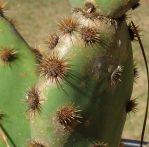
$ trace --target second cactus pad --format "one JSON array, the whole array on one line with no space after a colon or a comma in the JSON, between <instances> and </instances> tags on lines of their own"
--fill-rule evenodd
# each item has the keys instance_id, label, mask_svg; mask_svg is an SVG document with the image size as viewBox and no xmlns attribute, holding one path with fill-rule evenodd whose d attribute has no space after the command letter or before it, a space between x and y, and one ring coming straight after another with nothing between
<instances>
[{"instance_id":1,"label":"second cactus pad","mask_svg":"<svg viewBox=\"0 0 149 147\"><path fill-rule=\"evenodd\" d=\"M27 119L27 108L25 105L26 93L28 89L29 88L34 85L37 78L36 71L36 59L34 54L30 47L28 45L16 30L13 25L10 24L8 20L4 17L0 17L0 85L1 83L0 90L0 111L5 114L5 117L0 122L0 123L3 127L1 128L6 140L10 146L24 147L27 141L27 139L30 139L30 129L29 122Z\"/></svg>"}]
</instances>

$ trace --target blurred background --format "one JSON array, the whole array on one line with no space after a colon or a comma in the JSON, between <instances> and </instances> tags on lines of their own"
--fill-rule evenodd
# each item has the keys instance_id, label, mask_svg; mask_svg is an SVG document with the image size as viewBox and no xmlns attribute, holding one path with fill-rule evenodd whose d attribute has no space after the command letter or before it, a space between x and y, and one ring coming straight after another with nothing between
<instances>
[{"instance_id":1,"label":"blurred background","mask_svg":"<svg viewBox=\"0 0 149 147\"><path fill-rule=\"evenodd\" d=\"M43 46L44 42L46 39L49 33L56 31L57 27L57 20L61 18L70 14L71 10L68 0L7 0L8 4L7 15L14 20L16 26L19 31L28 43L33 47L38 47ZM141 52L137 41L133 43L134 59L137 65L139 72L139 78L134 86L132 97L137 99L138 104L138 108L136 113L132 113L128 115L123 134L123 138L131 139L135 139L139 140L140 139L143 121L145 110L146 102L147 86L147 82L144 64ZM148 60L149 62L149 0L140 0L141 5L137 10L128 12L128 24L132 19L139 27L141 36L146 52ZM147 126L145 136L145 140L149 141L149 121L148 119ZM149 114L147 118L149 119Z\"/></svg>"}]
</instances>

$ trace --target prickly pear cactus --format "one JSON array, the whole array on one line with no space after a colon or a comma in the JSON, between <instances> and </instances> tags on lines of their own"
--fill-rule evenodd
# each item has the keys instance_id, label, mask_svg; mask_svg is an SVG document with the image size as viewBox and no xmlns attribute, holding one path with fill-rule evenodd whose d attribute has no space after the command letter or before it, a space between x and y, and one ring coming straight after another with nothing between
<instances>
[{"instance_id":1,"label":"prickly pear cactus","mask_svg":"<svg viewBox=\"0 0 149 147\"><path fill-rule=\"evenodd\" d=\"M15 147L21 147L23 143L25 147L26 139L31 137L30 136L30 132L29 121L27 118L27 112L26 114L27 107L26 107L24 98L29 87L33 86L35 83L37 78L36 61L35 55L29 46L17 32L13 25L12 25L4 15L1 15L0 18L0 85L0 129L1 135L0 140L3 140L7 145ZM4 145L0 145L2 147Z\"/></svg>"},{"instance_id":2,"label":"prickly pear cactus","mask_svg":"<svg viewBox=\"0 0 149 147\"><path fill-rule=\"evenodd\" d=\"M128 26L126 22L126 13L129 9L133 9L138 6L138 0L130 0L126 1L112 0L110 2L106 0L82 1L84 0L70 0L74 8L71 17L67 17L59 21L58 25L59 29L58 33L50 34L47 39L48 49L44 51L41 59L40 57L40 62L36 63L34 55L30 50L26 43L13 30L6 20L2 17L0 23L0 27L3 33L0 36L2 46L0 56L2 63L0 74L2 86L0 95L1 99L0 107L8 116L11 123L1 123L5 128L2 127L3 136L7 136L10 146L24 147L27 145L33 147L68 147L72 146L77 147L118 147L120 142L124 124L128 113L136 110L136 100L130 100L133 86L134 79L137 75L137 71L133 64L133 57L131 43L135 36L132 26ZM33 85L36 80L36 72L38 70L39 78L35 85ZM25 103L20 103L23 98ZM27 113L28 119L26 119L25 113ZM15 142L12 144L11 138ZM9 135L5 132L7 131Z\"/></svg>"}]
</instances>

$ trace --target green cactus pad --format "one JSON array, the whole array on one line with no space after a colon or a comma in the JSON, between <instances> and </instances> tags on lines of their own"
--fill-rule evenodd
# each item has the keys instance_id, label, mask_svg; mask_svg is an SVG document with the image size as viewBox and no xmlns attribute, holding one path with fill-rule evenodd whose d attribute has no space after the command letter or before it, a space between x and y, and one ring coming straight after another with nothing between
<instances>
[{"instance_id":1,"label":"green cactus pad","mask_svg":"<svg viewBox=\"0 0 149 147\"><path fill-rule=\"evenodd\" d=\"M30 131L29 120L27 120L27 108L25 104L26 92L35 82L37 78L36 73L36 59L34 54L29 46L17 32L15 28L6 19L2 17L0 17L0 84L1 82L0 91L0 109L6 116L5 121L2 122L2 125L5 129L17 147L24 147L26 143L27 139L30 139ZM11 146L14 146L11 144L10 142ZM9 138L8 141L9 143Z\"/></svg>"},{"instance_id":2,"label":"green cactus pad","mask_svg":"<svg viewBox=\"0 0 149 147\"><path fill-rule=\"evenodd\" d=\"M89 147L99 142L103 142L107 144L111 147L115 147L119 145L124 124L126 117L126 108L127 102L131 97L133 85L133 61L131 43L129 36L127 24L123 21L113 20L113 24L109 18L102 20L93 21L92 19L88 20L83 16L77 16L82 12L79 8L80 13L76 10L74 13L72 18L60 21L59 25L61 33L58 43L41 62L39 69L42 78L41 81L45 79L45 89L42 89L39 82L38 88L42 90L41 99L44 99L41 108L41 114L31 119L32 139L46 144L53 147L57 147L61 146L68 147L72 146L77 147L82 147L84 146ZM75 22L77 17L78 23Z\"/></svg>"}]
</instances>

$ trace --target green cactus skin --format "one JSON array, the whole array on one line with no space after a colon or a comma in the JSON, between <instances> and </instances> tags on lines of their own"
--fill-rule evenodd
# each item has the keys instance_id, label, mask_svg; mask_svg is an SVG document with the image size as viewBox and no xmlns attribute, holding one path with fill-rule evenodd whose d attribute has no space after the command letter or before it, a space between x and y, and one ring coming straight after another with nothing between
<instances>
[{"instance_id":1,"label":"green cactus skin","mask_svg":"<svg viewBox=\"0 0 149 147\"><path fill-rule=\"evenodd\" d=\"M23 39L17 32L13 25L11 25L7 19L3 17L0 17L0 84L1 82L0 91L0 111L2 111L6 116L4 119L4 121L0 122L3 127L11 138L17 147L24 147L26 143L27 139L30 139L30 130L29 121L27 118L27 108L25 104L26 93L29 87L33 86L35 84L37 77L36 65L36 60L35 56L33 52L26 42ZM11 143L9 139L5 133L8 142L10 146L15 147ZM3 147L2 144L1 147Z\"/></svg>"},{"instance_id":2,"label":"green cactus skin","mask_svg":"<svg viewBox=\"0 0 149 147\"><path fill-rule=\"evenodd\" d=\"M139 1L134 1L134 3L128 1L128 5L124 5L123 1L114 0L109 3L109 1L99 0L101 1L96 1L102 15L99 16L99 19L94 19L89 16L97 16L91 14L94 9L92 6L88 9L83 11L79 9L75 9L71 20L66 19L61 21L59 25L61 33L60 32L59 41L55 41L52 36L50 37L49 46L55 45L55 48L50 48L49 54L42 60L38 70L41 72L41 80L38 84L38 88L41 93L41 98L43 101L41 111L43 113L31 119L32 139L51 147L59 147L61 146L68 147L72 146L77 147L93 147L100 143L104 143L111 147L115 147L119 146L121 136L127 113L126 111L127 105L130 100L134 81L132 48L127 25L125 21L119 17L123 16L127 10ZM79 25L75 24L75 19L79 21ZM115 15L119 10L120 14L119 15ZM57 64L57 60L59 60L59 67ZM71 1L75 3L79 1ZM56 76L60 74L60 78ZM40 82L45 84L40 85ZM103 144L102 146L107 146Z\"/></svg>"}]
</instances>

